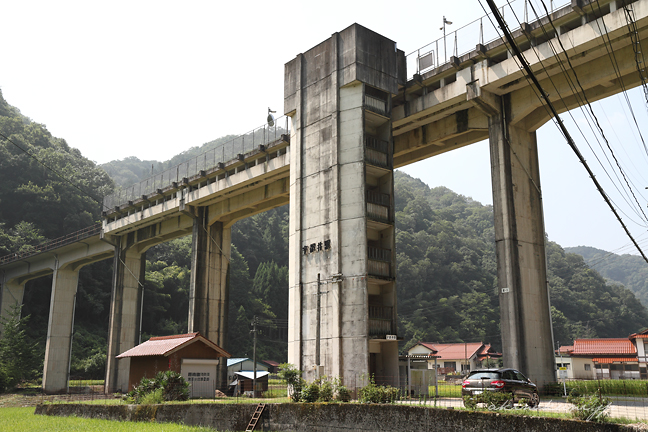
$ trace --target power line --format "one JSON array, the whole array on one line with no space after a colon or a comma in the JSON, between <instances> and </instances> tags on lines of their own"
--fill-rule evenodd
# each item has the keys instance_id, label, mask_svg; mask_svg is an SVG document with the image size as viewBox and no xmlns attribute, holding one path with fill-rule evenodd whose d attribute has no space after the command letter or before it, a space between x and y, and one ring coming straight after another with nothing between
<instances>
[{"instance_id":1,"label":"power line","mask_svg":"<svg viewBox=\"0 0 648 432\"><path fill-rule=\"evenodd\" d=\"M630 101L627 92L620 70L608 31L604 21L603 22L603 30L598 20L596 20L597 27L602 36L605 48L616 75L623 94L629 109L637 130L638 131L646 154L648 155L648 147L647 147ZM602 12L601 6L598 0L596 1L599 13ZM607 37L607 43L605 42Z\"/></svg>"},{"instance_id":2,"label":"power line","mask_svg":"<svg viewBox=\"0 0 648 432\"><path fill-rule=\"evenodd\" d=\"M560 37L556 38L563 52L576 81L582 93L582 97L585 101L591 116L594 120L597 127L609 150L631 194L644 217L644 219L648 221L648 216L644 213L643 209L627 179L625 172L621 166L609 142L588 98L586 93L574 68ZM546 5L542 2L544 8L547 15L548 20L556 34L559 34L550 15L547 10ZM556 57L557 57L565 75L569 78L569 75L563 66L560 60L560 56L556 53ZM548 41L553 51L556 52L552 43ZM532 3L530 4L537 17L537 14ZM617 67L615 70L619 69L617 63ZM544 26L542 26L543 32L544 30Z\"/></svg>"},{"instance_id":3,"label":"power line","mask_svg":"<svg viewBox=\"0 0 648 432\"><path fill-rule=\"evenodd\" d=\"M540 93L546 105L551 111L569 145L577 156L587 171L598 190L601 195L610 208L628 236L635 245L637 249L648 264L648 258L636 242L614 207L582 155L576 145L545 91L542 87L517 46L514 41L493 0L486 0L491 10L510 46L524 69L526 73Z\"/></svg>"},{"instance_id":4,"label":"power line","mask_svg":"<svg viewBox=\"0 0 648 432\"><path fill-rule=\"evenodd\" d=\"M635 207L624 198L626 202L635 212L640 219L642 217L636 210L636 207L643 215L644 220L648 223L648 216L643 212L643 208L637 199L623 169L620 164L591 105L574 67L560 38L556 37L571 71L577 83L575 84L562 60L560 54L553 44L549 34L545 29L544 24L540 27L548 40L548 44L551 49L564 76L573 94L579 102L579 108L584 112L586 120L589 117L593 119L599 133L605 142L612 157L627 186L628 190L636 202L637 206ZM576 126L604 171L622 197L625 195L614 182L612 178L594 150L571 113L565 101L552 78L528 35L527 39L538 58L539 63L556 91L556 93L562 102ZM588 123L610 167L614 168L603 148L595 133L590 120L588 119ZM553 23L553 21L544 3L542 3L548 20L552 27L557 36L558 32ZM532 2L529 2L537 21L541 22L540 18ZM520 25L520 21L514 11L514 16ZM588 110L583 110L583 105L587 105ZM621 181L615 171L616 180ZM580 93L576 88L576 84L580 89ZM646 226L641 224L637 225Z\"/></svg>"}]
</instances>

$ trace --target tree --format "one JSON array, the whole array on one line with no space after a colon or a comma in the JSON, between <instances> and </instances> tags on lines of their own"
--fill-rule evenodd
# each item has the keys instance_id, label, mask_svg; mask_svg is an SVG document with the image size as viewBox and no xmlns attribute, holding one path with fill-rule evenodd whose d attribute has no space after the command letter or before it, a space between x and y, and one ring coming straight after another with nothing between
<instances>
[{"instance_id":1,"label":"tree","mask_svg":"<svg viewBox=\"0 0 648 432\"><path fill-rule=\"evenodd\" d=\"M30 316L20 317L22 307L18 305L11 307L8 316L0 318L0 322L2 327L0 342L0 390L4 391L15 387L20 381L34 378L38 372L36 367L37 363L35 349L35 344L28 339L26 335L26 326Z\"/></svg>"},{"instance_id":2,"label":"tree","mask_svg":"<svg viewBox=\"0 0 648 432\"><path fill-rule=\"evenodd\" d=\"M260 299L271 308L270 309L278 319L288 319L288 267L279 267L273 260L269 262L263 262L258 268L253 283L252 290L252 294Z\"/></svg>"}]
</instances>

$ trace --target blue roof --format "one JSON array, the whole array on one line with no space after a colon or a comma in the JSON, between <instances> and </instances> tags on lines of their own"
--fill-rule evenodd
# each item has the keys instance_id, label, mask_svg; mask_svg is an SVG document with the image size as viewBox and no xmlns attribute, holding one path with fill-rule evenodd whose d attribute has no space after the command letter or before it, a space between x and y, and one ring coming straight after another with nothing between
<instances>
[{"instance_id":1,"label":"blue roof","mask_svg":"<svg viewBox=\"0 0 648 432\"><path fill-rule=\"evenodd\" d=\"M249 360L249 361L253 361L251 359L247 358L228 358L227 361L227 367Z\"/></svg>"},{"instance_id":2,"label":"blue roof","mask_svg":"<svg viewBox=\"0 0 648 432\"><path fill-rule=\"evenodd\" d=\"M227 361L227 367L229 367L235 365L239 363L244 363L242 362L248 361L252 362L253 360L249 358L228 358ZM272 366L268 364L263 361L259 360L257 360L257 368L259 365L270 368Z\"/></svg>"}]
</instances>

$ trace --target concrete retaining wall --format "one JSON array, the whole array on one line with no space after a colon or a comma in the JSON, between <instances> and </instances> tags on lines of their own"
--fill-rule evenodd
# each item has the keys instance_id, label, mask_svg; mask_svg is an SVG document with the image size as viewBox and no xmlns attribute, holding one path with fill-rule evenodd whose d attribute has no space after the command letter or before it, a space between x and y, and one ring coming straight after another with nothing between
<instances>
[{"instance_id":1,"label":"concrete retaining wall","mask_svg":"<svg viewBox=\"0 0 648 432\"><path fill-rule=\"evenodd\" d=\"M350 431L387 431L402 432L447 431L493 432L508 431L551 432L555 431L578 432L629 432L635 429L617 425L603 425L579 421L537 417L531 417L396 405L326 404L268 404L257 427L256 431L292 431L297 432ZM220 431L244 431L256 407L252 404L210 404L156 405L145 406L131 405L107 406L72 404L37 405L35 414L108 419L115 420L172 422L212 427Z\"/></svg>"}]
</instances>

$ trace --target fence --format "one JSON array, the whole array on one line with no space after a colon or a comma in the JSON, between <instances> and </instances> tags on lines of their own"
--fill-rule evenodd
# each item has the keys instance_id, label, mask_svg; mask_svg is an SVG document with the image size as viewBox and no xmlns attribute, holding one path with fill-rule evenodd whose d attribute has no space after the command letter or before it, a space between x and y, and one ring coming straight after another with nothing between
<instances>
[{"instance_id":1,"label":"fence","mask_svg":"<svg viewBox=\"0 0 648 432\"><path fill-rule=\"evenodd\" d=\"M575 380L564 383L568 393L576 389L583 395L594 395L598 397L600 388L601 397L608 397L611 403L605 410L612 418L623 418L633 421L637 420L648 421L648 381L640 380ZM437 386L432 380L427 389L421 386L422 379L430 379L426 376L413 379L412 385L408 387L406 374L399 377L377 376L373 378L377 385L388 384L399 389L388 402L390 403L441 408L464 409L461 392L463 380L461 376L453 376L449 377L437 376ZM81 403L104 404L122 404L121 395L104 395L102 386L93 382L76 381L67 394L57 395L46 395L34 389L17 393L13 398L22 406L31 406L44 403ZM290 403L289 393L286 385L272 380L267 391L263 391L260 398L252 398L247 395L233 396L228 385L218 389L226 396L216 397L205 397L201 399L192 399L187 403L223 403L236 404L265 402L276 403ZM564 395L563 382L540 385L540 405L531 409L520 404L515 407L527 411L531 410L536 415L554 416L559 415L569 418L573 406ZM341 383L349 390L352 400L357 402L362 388L369 383L367 375L344 377ZM479 405L477 409L485 409L484 405Z\"/></svg>"},{"instance_id":2,"label":"fence","mask_svg":"<svg viewBox=\"0 0 648 432\"><path fill-rule=\"evenodd\" d=\"M449 61L451 56L459 57L475 50L477 44L486 45L500 38L501 32L498 28L493 14L490 13L453 31L448 32L442 37L406 55L408 79L413 76L443 65ZM532 22L547 15L543 6L539 0L514 0L499 8L499 12L507 22L511 30L519 29L519 22ZM561 8L571 4L569 0L548 1L547 12L552 13Z\"/></svg>"},{"instance_id":3,"label":"fence","mask_svg":"<svg viewBox=\"0 0 648 432\"><path fill-rule=\"evenodd\" d=\"M179 182L184 178L189 178L215 167L220 163L225 163L258 148L262 145L265 146L280 139L282 135L290 133L289 116L284 116L277 119L272 126L264 125L250 131L184 162L154 175L140 182L125 188L105 197L103 203L104 209L110 209L156 192L160 189L170 186L175 182Z\"/></svg>"},{"instance_id":4,"label":"fence","mask_svg":"<svg viewBox=\"0 0 648 432\"><path fill-rule=\"evenodd\" d=\"M0 257L0 265L15 261L44 252L55 249L68 244L74 243L81 240L98 235L101 231L101 224L96 224L75 232L41 244L40 245L32 246L25 250Z\"/></svg>"}]
</instances>

